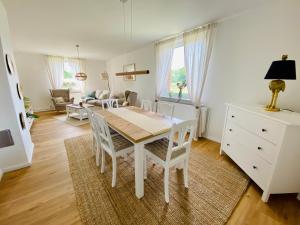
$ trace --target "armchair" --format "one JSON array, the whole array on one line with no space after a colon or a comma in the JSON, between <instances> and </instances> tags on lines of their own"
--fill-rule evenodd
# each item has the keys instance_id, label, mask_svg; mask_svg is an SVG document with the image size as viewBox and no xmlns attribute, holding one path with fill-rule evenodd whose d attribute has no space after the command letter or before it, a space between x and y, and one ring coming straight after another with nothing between
<instances>
[{"instance_id":1,"label":"armchair","mask_svg":"<svg viewBox=\"0 0 300 225\"><path fill-rule=\"evenodd\" d=\"M50 89L50 93L52 98L52 101L55 107L55 110L58 111L65 111L66 109L66 105L71 104L73 104L74 98L70 98L70 90L68 89ZM63 98L63 101L57 101L57 98Z\"/></svg>"}]
</instances>

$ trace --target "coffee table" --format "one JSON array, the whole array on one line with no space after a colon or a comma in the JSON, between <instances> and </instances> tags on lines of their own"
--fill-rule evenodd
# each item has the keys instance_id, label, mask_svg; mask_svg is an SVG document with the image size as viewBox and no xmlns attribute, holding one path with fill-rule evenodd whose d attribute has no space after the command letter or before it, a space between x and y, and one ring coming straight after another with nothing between
<instances>
[{"instance_id":1,"label":"coffee table","mask_svg":"<svg viewBox=\"0 0 300 225\"><path fill-rule=\"evenodd\" d=\"M85 110L85 108L92 107L94 107L94 105L88 104L83 104L82 106L75 104L70 104L66 106L67 118L71 118L70 117L77 119L81 121L88 118L87 114Z\"/></svg>"}]
</instances>

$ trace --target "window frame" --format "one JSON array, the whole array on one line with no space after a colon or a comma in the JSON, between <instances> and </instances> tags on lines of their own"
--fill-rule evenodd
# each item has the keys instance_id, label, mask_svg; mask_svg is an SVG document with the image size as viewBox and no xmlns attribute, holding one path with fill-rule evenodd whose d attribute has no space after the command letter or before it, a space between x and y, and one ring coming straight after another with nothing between
<instances>
[{"instance_id":1,"label":"window frame","mask_svg":"<svg viewBox=\"0 0 300 225\"><path fill-rule=\"evenodd\" d=\"M159 100L164 101L170 102L179 103L185 104L192 105L192 102L190 98L186 99L187 98L182 98L180 99L177 97L164 96L160 96L159 99ZM179 38L181 39L177 40L176 44L174 48L174 50L177 48L183 47L184 49L184 45L183 38ZM172 71L170 71L170 79L172 75ZM173 55L172 57L174 56L174 52L173 51ZM173 61L173 58L172 59Z\"/></svg>"}]
</instances>

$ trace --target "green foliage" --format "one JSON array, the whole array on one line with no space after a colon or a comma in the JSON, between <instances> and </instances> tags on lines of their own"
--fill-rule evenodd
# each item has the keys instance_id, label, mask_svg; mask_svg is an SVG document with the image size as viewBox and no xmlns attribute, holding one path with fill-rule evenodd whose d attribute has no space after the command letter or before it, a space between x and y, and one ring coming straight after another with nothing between
<instances>
[{"instance_id":1,"label":"green foliage","mask_svg":"<svg viewBox=\"0 0 300 225\"><path fill-rule=\"evenodd\" d=\"M73 74L71 72L65 71L64 72L64 79L72 79L73 78Z\"/></svg>"},{"instance_id":2,"label":"green foliage","mask_svg":"<svg viewBox=\"0 0 300 225\"><path fill-rule=\"evenodd\" d=\"M169 97L172 97L177 98L179 93L179 88L177 87L177 83L184 83L182 82L186 81L186 72L184 67L172 71L171 81L170 88ZM189 97L188 94L187 88L185 86L182 91L182 97L183 99L187 99Z\"/></svg>"},{"instance_id":3,"label":"green foliage","mask_svg":"<svg viewBox=\"0 0 300 225\"><path fill-rule=\"evenodd\" d=\"M172 83L179 83L177 82L181 83L185 81L186 79L186 72L184 67L181 68L176 70L173 70L172 73Z\"/></svg>"}]
</instances>

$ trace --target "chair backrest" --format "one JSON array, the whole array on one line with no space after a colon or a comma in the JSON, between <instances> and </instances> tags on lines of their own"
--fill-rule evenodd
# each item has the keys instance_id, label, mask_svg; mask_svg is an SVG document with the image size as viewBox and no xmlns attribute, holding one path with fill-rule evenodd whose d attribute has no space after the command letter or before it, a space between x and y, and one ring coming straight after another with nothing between
<instances>
[{"instance_id":1,"label":"chair backrest","mask_svg":"<svg viewBox=\"0 0 300 225\"><path fill-rule=\"evenodd\" d=\"M93 111L89 108L87 108L89 107L85 108L85 110L87 114L88 119L91 126L93 132L96 132L95 124L94 115Z\"/></svg>"},{"instance_id":2,"label":"chair backrest","mask_svg":"<svg viewBox=\"0 0 300 225\"><path fill-rule=\"evenodd\" d=\"M189 121L184 121L178 124L173 124L173 125L170 132L168 150L166 160L170 161L173 152L180 150L185 149L187 155L188 153L189 155L191 145L195 130L195 120L187 120Z\"/></svg>"},{"instance_id":3,"label":"chair backrest","mask_svg":"<svg viewBox=\"0 0 300 225\"><path fill-rule=\"evenodd\" d=\"M119 107L118 103L118 99L103 99L102 102L102 109L108 108L112 108L116 107L117 108Z\"/></svg>"},{"instance_id":4,"label":"chair backrest","mask_svg":"<svg viewBox=\"0 0 300 225\"><path fill-rule=\"evenodd\" d=\"M143 110L148 111L153 111L152 105L153 107L153 102L149 100L142 100L141 107Z\"/></svg>"},{"instance_id":5,"label":"chair backrest","mask_svg":"<svg viewBox=\"0 0 300 225\"><path fill-rule=\"evenodd\" d=\"M132 90L128 96L127 101L128 102L130 106L135 106L136 105L137 97L138 94L136 92L132 92Z\"/></svg>"},{"instance_id":6,"label":"chair backrest","mask_svg":"<svg viewBox=\"0 0 300 225\"><path fill-rule=\"evenodd\" d=\"M158 102L157 105L157 112L164 115L168 116L172 118L173 117L174 109L174 105L172 104L167 103L163 102Z\"/></svg>"},{"instance_id":7,"label":"chair backrest","mask_svg":"<svg viewBox=\"0 0 300 225\"><path fill-rule=\"evenodd\" d=\"M107 122L106 122L104 117L99 114L94 114L95 125L96 129L96 134L99 139L101 143L101 147L107 152L111 154L115 153L114 147L109 129Z\"/></svg>"},{"instance_id":8,"label":"chair backrest","mask_svg":"<svg viewBox=\"0 0 300 225\"><path fill-rule=\"evenodd\" d=\"M65 102L69 102L70 100L70 90L68 89L50 89L50 91L51 97L55 98L56 97L63 97Z\"/></svg>"}]
</instances>

